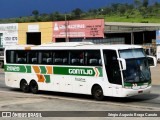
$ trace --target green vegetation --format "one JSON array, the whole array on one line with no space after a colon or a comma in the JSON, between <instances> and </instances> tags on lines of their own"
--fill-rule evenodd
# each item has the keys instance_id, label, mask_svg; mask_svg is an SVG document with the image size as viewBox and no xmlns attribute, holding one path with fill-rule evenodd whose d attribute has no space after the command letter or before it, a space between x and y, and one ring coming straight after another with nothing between
<instances>
[{"instance_id":1,"label":"green vegetation","mask_svg":"<svg viewBox=\"0 0 160 120\"><path fill-rule=\"evenodd\" d=\"M82 11L81 9L77 8L73 10L69 13L62 13L56 12L48 14L45 13L40 15L38 10L34 10L32 13L32 16L21 17L17 18L4 19L0 19L0 23L16 23L33 22L37 22L56 21L73 20L82 19L86 19L103 18L108 22L130 22L149 23L160 23L160 3L156 2L151 4L149 4L149 0L134 0L134 3L132 4L127 4L115 3L109 6L104 7L97 9L91 9L86 12Z\"/></svg>"}]
</instances>

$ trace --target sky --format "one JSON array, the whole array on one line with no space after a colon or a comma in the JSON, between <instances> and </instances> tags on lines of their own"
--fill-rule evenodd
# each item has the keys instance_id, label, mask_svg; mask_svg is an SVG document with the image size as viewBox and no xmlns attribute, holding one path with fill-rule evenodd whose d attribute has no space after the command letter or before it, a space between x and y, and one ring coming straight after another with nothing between
<instances>
[{"instance_id":1,"label":"sky","mask_svg":"<svg viewBox=\"0 0 160 120\"><path fill-rule=\"evenodd\" d=\"M40 14L45 13L49 14L57 11L61 13L70 12L74 9L79 8L84 11L86 11L90 9L98 8L103 7L109 5L110 5L113 3L133 3L134 0L0 0L0 18L13 18L17 17L28 16L32 15L32 11L34 10L38 10ZM152 1L156 1L160 2L160 0L149 0Z\"/></svg>"}]
</instances>

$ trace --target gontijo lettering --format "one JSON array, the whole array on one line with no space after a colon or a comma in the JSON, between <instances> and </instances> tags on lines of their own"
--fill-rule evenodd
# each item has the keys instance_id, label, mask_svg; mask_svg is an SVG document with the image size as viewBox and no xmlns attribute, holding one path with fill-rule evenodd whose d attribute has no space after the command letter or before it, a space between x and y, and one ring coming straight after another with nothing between
<instances>
[{"instance_id":1,"label":"gontijo lettering","mask_svg":"<svg viewBox=\"0 0 160 120\"><path fill-rule=\"evenodd\" d=\"M80 74L84 75L82 74L87 75L92 75L93 74L93 70L81 69L69 69L69 74Z\"/></svg>"}]
</instances>

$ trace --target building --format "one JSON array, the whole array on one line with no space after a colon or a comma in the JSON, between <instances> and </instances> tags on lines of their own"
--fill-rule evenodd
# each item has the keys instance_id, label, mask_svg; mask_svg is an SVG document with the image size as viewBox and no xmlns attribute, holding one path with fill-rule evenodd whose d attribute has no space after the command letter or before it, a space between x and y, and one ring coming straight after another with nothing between
<instances>
[{"instance_id":1,"label":"building","mask_svg":"<svg viewBox=\"0 0 160 120\"><path fill-rule=\"evenodd\" d=\"M125 44L138 44L142 45L144 44L151 43L156 40L156 31L160 30L160 24L156 23L130 23L114 22L105 22L105 33L104 33L107 38L120 37L126 38L125 39Z\"/></svg>"},{"instance_id":2,"label":"building","mask_svg":"<svg viewBox=\"0 0 160 120\"><path fill-rule=\"evenodd\" d=\"M38 45L49 42L52 42L52 34L53 28L52 26L53 22L37 22L33 23L19 23L18 26L18 44L31 44Z\"/></svg>"},{"instance_id":3,"label":"building","mask_svg":"<svg viewBox=\"0 0 160 120\"><path fill-rule=\"evenodd\" d=\"M0 24L0 47L3 47L5 45L13 45L18 44L18 23L12 23L8 24Z\"/></svg>"},{"instance_id":4,"label":"building","mask_svg":"<svg viewBox=\"0 0 160 120\"><path fill-rule=\"evenodd\" d=\"M131 23L109 22L104 22L104 19L93 19L91 20L69 20L63 21L45 22L23 23L18 23L0 24L0 47L7 46L7 45L26 44L33 44L37 45L50 42L71 42L90 41L96 43L120 44L139 44L141 45L157 43L155 41L158 34L156 34L160 29L160 24L152 23ZM160 44L160 41L159 43L156 44Z\"/></svg>"}]
</instances>

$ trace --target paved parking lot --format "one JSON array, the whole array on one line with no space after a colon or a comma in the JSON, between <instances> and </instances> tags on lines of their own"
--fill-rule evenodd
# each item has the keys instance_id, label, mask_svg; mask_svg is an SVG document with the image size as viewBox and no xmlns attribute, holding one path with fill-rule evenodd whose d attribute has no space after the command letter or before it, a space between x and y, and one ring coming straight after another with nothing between
<instances>
[{"instance_id":1,"label":"paved parking lot","mask_svg":"<svg viewBox=\"0 0 160 120\"><path fill-rule=\"evenodd\" d=\"M152 68L151 69L151 74L152 76L151 75L152 79L152 84L155 85L160 85L160 64L157 64L157 66Z\"/></svg>"},{"instance_id":2,"label":"paved parking lot","mask_svg":"<svg viewBox=\"0 0 160 120\"><path fill-rule=\"evenodd\" d=\"M0 73L3 73L4 71L1 67L0 69Z\"/></svg>"}]
</instances>

